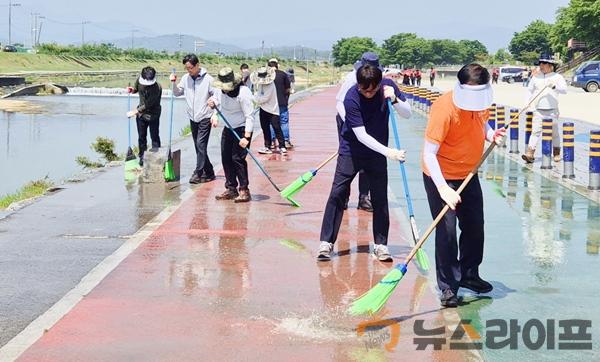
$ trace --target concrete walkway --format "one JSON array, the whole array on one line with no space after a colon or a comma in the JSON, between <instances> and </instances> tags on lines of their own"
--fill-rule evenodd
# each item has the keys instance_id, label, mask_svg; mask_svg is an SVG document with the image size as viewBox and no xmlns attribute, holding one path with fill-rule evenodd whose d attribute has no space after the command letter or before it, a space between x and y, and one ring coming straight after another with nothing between
<instances>
[{"instance_id":1,"label":"concrete walkway","mask_svg":"<svg viewBox=\"0 0 600 362\"><path fill-rule=\"evenodd\" d=\"M376 283L388 272L391 265L374 261L369 254L371 214L350 207L344 218L333 262L318 264L315 259L322 214L329 191L335 164L330 162L297 197L303 208L293 208L283 200L249 159L250 188L254 201L247 204L217 201L213 197L224 190L222 172L217 181L196 188L152 227L132 236L139 243L122 252L123 260L72 308L65 307L56 324L43 330L31 330L16 343L9 343L3 350L4 358L20 357L22 361L191 360L400 360L464 360L470 352L442 350L415 351L413 326L416 320L423 320L426 326L446 324L446 333L452 333L461 319L455 310L440 310L437 298L427 286L427 280L413 267L405 277L381 314L367 318L351 318L346 313L349 303ZM291 110L291 134L296 147L286 158L276 154L259 158L273 178L282 188L337 149L334 98L336 90L330 88L302 101ZM399 213L391 213L390 240L408 240L408 229L400 229ZM397 261L409 251L408 245L395 245ZM254 150L262 143L260 135L254 142ZM468 332L463 340L478 337Z\"/></svg>"}]
</instances>

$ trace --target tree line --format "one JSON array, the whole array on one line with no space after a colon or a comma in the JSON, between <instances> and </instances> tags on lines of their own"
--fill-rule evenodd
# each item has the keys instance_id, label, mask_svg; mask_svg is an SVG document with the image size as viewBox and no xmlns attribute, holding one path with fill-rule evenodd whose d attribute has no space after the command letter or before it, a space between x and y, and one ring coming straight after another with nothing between
<instances>
[{"instance_id":1,"label":"tree line","mask_svg":"<svg viewBox=\"0 0 600 362\"><path fill-rule=\"evenodd\" d=\"M458 41L447 39L427 39L419 37L414 33L399 33L383 41L382 45L378 46L372 38L364 37L353 37L340 39L333 46L332 52L335 67L353 63L360 58L361 54L367 51L372 51L378 54L383 64L397 64L406 67L416 67L421 68L434 65L455 64L462 64L487 59L489 55L486 47L480 42L476 40L462 40Z\"/></svg>"},{"instance_id":2,"label":"tree line","mask_svg":"<svg viewBox=\"0 0 600 362\"><path fill-rule=\"evenodd\" d=\"M536 20L531 23L523 30L515 33L509 45L510 52L515 59L529 64L536 60L540 53L544 52L550 54L559 53L564 60L570 59L573 55L566 46L569 39L574 39L585 42L589 49L600 47L600 0L571 0L568 6L558 8L554 24L547 23L541 20Z\"/></svg>"}]
</instances>

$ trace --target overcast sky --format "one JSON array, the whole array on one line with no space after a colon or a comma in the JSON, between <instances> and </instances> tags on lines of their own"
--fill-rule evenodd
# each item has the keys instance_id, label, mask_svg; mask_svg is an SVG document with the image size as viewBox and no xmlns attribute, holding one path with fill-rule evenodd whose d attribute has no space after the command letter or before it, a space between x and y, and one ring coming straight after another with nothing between
<instances>
[{"instance_id":1,"label":"overcast sky","mask_svg":"<svg viewBox=\"0 0 600 362\"><path fill-rule=\"evenodd\" d=\"M492 51L507 45L514 32L521 30L535 18L553 23L557 7L568 5L568 0L506 0L502 1L478 0L433 0L380 2L349 0L331 2L324 0L309 0L289 2L268 0L252 1L231 0L170 2L157 0L11 0L22 5L13 9L12 41L31 45L31 13L37 12L43 15L40 42L79 42L81 38L81 21L91 21L85 28L85 41L98 41L131 37L131 30L136 29L134 36L147 36L178 33L193 35L200 38L234 44L246 48L257 48L263 39L267 47L273 45L303 45L326 50L339 38L353 36L369 36L379 42L395 33L414 32L426 38L479 39ZM4 16L0 17L0 42L5 43L8 37L8 0L0 0Z\"/></svg>"}]
</instances>

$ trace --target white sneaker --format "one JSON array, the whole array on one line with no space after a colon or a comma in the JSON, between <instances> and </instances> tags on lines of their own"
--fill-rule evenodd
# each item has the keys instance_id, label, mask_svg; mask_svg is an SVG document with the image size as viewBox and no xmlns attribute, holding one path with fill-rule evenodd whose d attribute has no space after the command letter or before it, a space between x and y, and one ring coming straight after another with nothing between
<instances>
[{"instance_id":1,"label":"white sneaker","mask_svg":"<svg viewBox=\"0 0 600 362\"><path fill-rule=\"evenodd\" d=\"M319 248L319 251L317 259L319 261L329 261L331 258L331 252L333 248L333 244L325 241L321 241Z\"/></svg>"},{"instance_id":2,"label":"white sneaker","mask_svg":"<svg viewBox=\"0 0 600 362\"><path fill-rule=\"evenodd\" d=\"M379 261L386 262L392 262L393 260L391 255L386 245L376 244L375 245L373 251L373 256L379 260Z\"/></svg>"},{"instance_id":3,"label":"white sneaker","mask_svg":"<svg viewBox=\"0 0 600 362\"><path fill-rule=\"evenodd\" d=\"M283 148L280 148L280 153L283 154L287 154L287 149L285 147L281 147Z\"/></svg>"},{"instance_id":4,"label":"white sneaker","mask_svg":"<svg viewBox=\"0 0 600 362\"><path fill-rule=\"evenodd\" d=\"M272 154L272 152L269 148L263 147L264 148L260 148L258 151L259 154Z\"/></svg>"}]
</instances>

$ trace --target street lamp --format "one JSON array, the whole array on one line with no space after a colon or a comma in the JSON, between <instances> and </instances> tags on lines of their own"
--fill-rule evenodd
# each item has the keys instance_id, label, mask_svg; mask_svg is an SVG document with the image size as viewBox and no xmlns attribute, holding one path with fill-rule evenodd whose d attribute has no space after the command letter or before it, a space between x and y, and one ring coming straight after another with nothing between
<instances>
[{"instance_id":1,"label":"street lamp","mask_svg":"<svg viewBox=\"0 0 600 362\"><path fill-rule=\"evenodd\" d=\"M90 23L90 21L82 21L81 26L82 24L81 35L81 45L83 46L85 44L84 37L84 29L85 25Z\"/></svg>"},{"instance_id":2,"label":"street lamp","mask_svg":"<svg viewBox=\"0 0 600 362\"><path fill-rule=\"evenodd\" d=\"M9 0L8 9L9 7L9 17L8 26L9 30L8 35L8 45L12 45L11 29L12 21L12 7L19 7L22 5L19 3L12 3L12 0Z\"/></svg>"}]
</instances>

